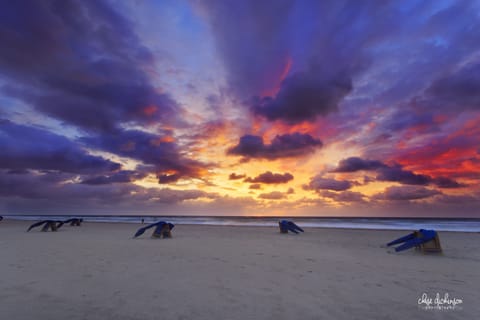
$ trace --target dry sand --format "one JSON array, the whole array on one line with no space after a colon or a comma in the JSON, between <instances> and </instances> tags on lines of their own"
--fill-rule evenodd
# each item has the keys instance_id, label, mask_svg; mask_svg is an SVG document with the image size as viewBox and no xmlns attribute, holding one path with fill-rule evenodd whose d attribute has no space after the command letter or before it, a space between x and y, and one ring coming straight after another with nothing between
<instances>
[{"instance_id":1,"label":"dry sand","mask_svg":"<svg viewBox=\"0 0 480 320\"><path fill-rule=\"evenodd\" d=\"M300 235L278 233L277 228L247 227L195 226L177 225L173 231L173 239L152 239L146 234L138 239L130 238L141 225L129 224L85 223L80 227L63 226L58 232L40 232L39 228L25 232L30 222L3 220L0 224L0 319L108 319L196 319L444 319L480 319L480 252L478 248L480 233L440 233L444 255L423 255L413 250L402 253L393 253L382 244L404 234L404 231L370 231L360 230L308 229ZM418 300L424 292L434 299L436 292L462 299L461 309L449 310L425 310L418 307Z\"/></svg>"}]
</instances>

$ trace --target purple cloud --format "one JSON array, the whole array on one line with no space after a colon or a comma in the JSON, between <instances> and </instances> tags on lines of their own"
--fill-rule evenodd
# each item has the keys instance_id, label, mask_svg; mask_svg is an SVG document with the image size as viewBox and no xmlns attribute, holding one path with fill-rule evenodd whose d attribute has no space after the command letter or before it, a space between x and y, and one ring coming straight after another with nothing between
<instances>
[{"instance_id":1,"label":"purple cloud","mask_svg":"<svg viewBox=\"0 0 480 320\"><path fill-rule=\"evenodd\" d=\"M58 172L47 172L40 174L35 173L19 174L10 174L0 171L0 198L5 208L12 213L22 213L37 212L40 205L44 213L52 213L56 212L63 214L70 212L107 212L114 213L123 212L127 213L140 207L151 212L156 212L160 206L168 206L180 204L185 201L203 198L217 199L218 195L198 190L175 190L167 188L162 189L150 188L145 188L129 183L117 183L93 185L78 183L70 183L72 175ZM110 205L115 202L115 207Z\"/></svg>"},{"instance_id":2,"label":"purple cloud","mask_svg":"<svg viewBox=\"0 0 480 320\"><path fill-rule=\"evenodd\" d=\"M202 5L214 33L217 48L225 64L230 87L242 101L251 101L250 97L255 97L251 111L270 120L282 120L288 123L298 123L304 121L314 121L316 117L327 115L338 110L338 106L353 89L353 78L370 64L368 47L383 39L386 33L397 28L398 20L390 18L398 13L395 5L373 2L367 3L327 1L319 2L294 2L288 1L243 1L236 3L211 2Z\"/></svg>"},{"instance_id":3,"label":"purple cloud","mask_svg":"<svg viewBox=\"0 0 480 320\"><path fill-rule=\"evenodd\" d=\"M386 167L386 165L380 161L374 160L368 160L357 157L350 157L340 161L337 167L333 172L354 172L363 170L368 171L372 170L376 170L380 168Z\"/></svg>"},{"instance_id":4,"label":"purple cloud","mask_svg":"<svg viewBox=\"0 0 480 320\"><path fill-rule=\"evenodd\" d=\"M364 198L366 197L361 193L359 192L345 191L341 192L321 191L320 195L327 198L330 198L338 202L356 202L358 203L365 202Z\"/></svg>"},{"instance_id":5,"label":"purple cloud","mask_svg":"<svg viewBox=\"0 0 480 320\"><path fill-rule=\"evenodd\" d=\"M262 137L253 135L246 135L241 137L239 143L235 146L230 148L226 153L230 155L240 155L249 158L261 158L273 160L274 159L302 156L313 152L322 146L322 142L319 140L314 138L308 134L302 134L297 132L292 134L277 135L271 142L271 144L264 144Z\"/></svg>"},{"instance_id":6,"label":"purple cloud","mask_svg":"<svg viewBox=\"0 0 480 320\"><path fill-rule=\"evenodd\" d=\"M167 94L157 92L153 86L144 70L153 60L152 54L140 42L130 22L123 17L104 1L46 1L24 4L9 2L2 6L3 15L0 21L0 31L2 35L0 57L0 66L3 75L9 82L0 89L6 95L25 101L38 111L52 117L84 129L101 132L115 130L123 123L147 124L153 121L173 121L179 108L174 100Z\"/></svg>"},{"instance_id":7,"label":"purple cloud","mask_svg":"<svg viewBox=\"0 0 480 320\"><path fill-rule=\"evenodd\" d=\"M426 92L427 103L433 108L442 107L452 111L465 110L480 110L480 63L469 63L458 70L439 78L432 82Z\"/></svg>"},{"instance_id":8,"label":"purple cloud","mask_svg":"<svg viewBox=\"0 0 480 320\"><path fill-rule=\"evenodd\" d=\"M294 179L293 175L289 173L279 174L268 171L266 172L261 174L254 178L249 177L244 180L246 182L253 183L274 184L286 183Z\"/></svg>"},{"instance_id":9,"label":"purple cloud","mask_svg":"<svg viewBox=\"0 0 480 320\"><path fill-rule=\"evenodd\" d=\"M347 181L341 181L333 179L323 178L319 175L311 179L309 184L305 186L304 185L304 189L309 190L313 190L317 191L321 190L325 190L342 191L347 190L351 188L353 184L351 182Z\"/></svg>"},{"instance_id":10,"label":"purple cloud","mask_svg":"<svg viewBox=\"0 0 480 320\"><path fill-rule=\"evenodd\" d=\"M467 186L464 184L458 183L458 182L452 179L444 177L433 178L432 180L435 185L440 188L461 188Z\"/></svg>"},{"instance_id":11,"label":"purple cloud","mask_svg":"<svg viewBox=\"0 0 480 320\"><path fill-rule=\"evenodd\" d=\"M0 168L15 170L23 170L27 169L42 170L55 170L63 172L88 174L112 172L121 169L120 164L105 159L101 157L90 155L78 144L69 140L62 136L37 128L16 124L10 121L0 119L0 144L2 147L0 158Z\"/></svg>"},{"instance_id":12,"label":"purple cloud","mask_svg":"<svg viewBox=\"0 0 480 320\"><path fill-rule=\"evenodd\" d=\"M379 169L379 174L376 178L377 180L382 181L398 182L402 184L417 185L435 185L440 188L448 188L452 189L465 187L465 185L458 182L452 179L446 177L442 177L432 178L431 176L420 174L415 174L414 172L402 169L402 167L397 165L392 167L386 167Z\"/></svg>"},{"instance_id":13,"label":"purple cloud","mask_svg":"<svg viewBox=\"0 0 480 320\"><path fill-rule=\"evenodd\" d=\"M466 186L446 177L431 178L433 177L421 174L417 174L411 171L403 169L403 167L397 164L390 166L378 160L367 160L357 157L350 157L340 161L337 167L331 172L345 173L361 171L375 171L378 173L375 179L367 177L364 178L364 182L367 183L375 181L381 181L398 182L402 184L415 185L428 185L433 184L440 188L460 188Z\"/></svg>"},{"instance_id":14,"label":"purple cloud","mask_svg":"<svg viewBox=\"0 0 480 320\"><path fill-rule=\"evenodd\" d=\"M416 174L410 171L403 170L401 166L394 166L392 167L386 167L379 169L379 173L376 179L380 181L384 181L397 182L404 184L419 185L426 185L430 183L431 179L428 175Z\"/></svg>"},{"instance_id":15,"label":"purple cloud","mask_svg":"<svg viewBox=\"0 0 480 320\"><path fill-rule=\"evenodd\" d=\"M200 177L200 172L208 166L197 161L184 157L180 151L176 143L168 141L163 141L161 136L137 130L119 130L114 133L98 136L84 137L79 140L86 144L95 148L141 161L145 164L153 166L152 171L156 173L160 183L170 183L178 181L181 177Z\"/></svg>"},{"instance_id":16,"label":"purple cloud","mask_svg":"<svg viewBox=\"0 0 480 320\"><path fill-rule=\"evenodd\" d=\"M315 121L316 117L320 115L324 116L332 112L337 111L339 102L352 90L352 81L348 76L341 74L326 77L321 68L315 68L307 73L297 73L284 80L279 93L275 98L267 97L257 100L252 108L253 113L263 116L271 121L278 120L283 120L292 124L307 121Z\"/></svg>"},{"instance_id":17,"label":"purple cloud","mask_svg":"<svg viewBox=\"0 0 480 320\"><path fill-rule=\"evenodd\" d=\"M148 174L140 172L128 170L123 170L110 175L103 175L85 179L80 183L84 184L95 185L99 185L117 183L128 183L145 178Z\"/></svg>"},{"instance_id":18,"label":"purple cloud","mask_svg":"<svg viewBox=\"0 0 480 320\"><path fill-rule=\"evenodd\" d=\"M276 73L278 66L282 64L284 59L288 52L288 40L281 34L289 29L284 24L293 5L287 1L263 1L259 2L249 1L229 2L215 1L199 2L214 32L216 47L222 58L227 69L229 86L243 97L253 96L257 90L268 89L273 79L272 74Z\"/></svg>"},{"instance_id":19,"label":"purple cloud","mask_svg":"<svg viewBox=\"0 0 480 320\"><path fill-rule=\"evenodd\" d=\"M394 186L386 188L384 192L374 195L373 198L379 200L397 200L401 201L412 200L416 200L428 198L442 194L439 191L422 187L412 186Z\"/></svg>"}]
</instances>

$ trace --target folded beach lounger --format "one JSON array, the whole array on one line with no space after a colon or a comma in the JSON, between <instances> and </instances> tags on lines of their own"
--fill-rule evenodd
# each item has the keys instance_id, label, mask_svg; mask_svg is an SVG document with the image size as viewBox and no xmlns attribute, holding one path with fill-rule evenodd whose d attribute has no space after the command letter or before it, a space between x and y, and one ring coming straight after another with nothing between
<instances>
[{"instance_id":1,"label":"folded beach lounger","mask_svg":"<svg viewBox=\"0 0 480 320\"><path fill-rule=\"evenodd\" d=\"M439 239L437 232L434 230L421 229L412 233L388 243L387 246L390 246L402 243L401 245L395 248L395 251L398 252L406 250L415 247L420 249L424 252L442 252Z\"/></svg>"},{"instance_id":2,"label":"folded beach lounger","mask_svg":"<svg viewBox=\"0 0 480 320\"><path fill-rule=\"evenodd\" d=\"M407 235L397 239L388 243L387 246L391 246L397 244L405 242L409 240L411 240L415 238L415 232L413 232Z\"/></svg>"},{"instance_id":3,"label":"folded beach lounger","mask_svg":"<svg viewBox=\"0 0 480 320\"><path fill-rule=\"evenodd\" d=\"M171 231L173 229L174 225L170 223L162 223L164 224L160 224L157 226L152 234L152 237L159 238L161 237L166 238L172 238Z\"/></svg>"},{"instance_id":4,"label":"folded beach lounger","mask_svg":"<svg viewBox=\"0 0 480 320\"><path fill-rule=\"evenodd\" d=\"M65 223L61 221L47 220L42 220L44 221L37 222L33 224L28 228L27 232L36 227L42 225L44 225L41 230L41 231L45 232L51 229L51 231L56 231Z\"/></svg>"},{"instance_id":5,"label":"folded beach lounger","mask_svg":"<svg viewBox=\"0 0 480 320\"><path fill-rule=\"evenodd\" d=\"M164 221L158 221L160 222L153 223L144 227L141 228L135 233L134 238L135 238L141 235L147 230L154 227L156 228L152 234L152 237L157 237L170 238L171 236L171 231L174 227L173 223L168 223Z\"/></svg>"},{"instance_id":6,"label":"folded beach lounger","mask_svg":"<svg viewBox=\"0 0 480 320\"><path fill-rule=\"evenodd\" d=\"M285 220L281 220L279 223L280 232L283 233L288 233L288 231L290 231L297 234L300 232L304 232L304 230L291 221Z\"/></svg>"},{"instance_id":7,"label":"folded beach lounger","mask_svg":"<svg viewBox=\"0 0 480 320\"><path fill-rule=\"evenodd\" d=\"M70 222L70 226L80 226L83 221L83 219L81 218L72 218L64 221L65 224L69 224Z\"/></svg>"}]
</instances>

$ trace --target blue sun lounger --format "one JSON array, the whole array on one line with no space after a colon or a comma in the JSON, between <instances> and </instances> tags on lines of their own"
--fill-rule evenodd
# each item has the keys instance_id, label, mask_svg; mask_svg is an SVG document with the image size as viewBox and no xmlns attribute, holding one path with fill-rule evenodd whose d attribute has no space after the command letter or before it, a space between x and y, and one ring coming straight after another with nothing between
<instances>
[{"instance_id":1,"label":"blue sun lounger","mask_svg":"<svg viewBox=\"0 0 480 320\"><path fill-rule=\"evenodd\" d=\"M154 227L156 228L152 234L152 237L156 237L157 238L161 237L166 238L170 238L171 236L171 231L174 227L173 223L168 223L164 221L158 221L160 222L153 223L147 226L141 228L135 233L134 238L135 238L141 235L147 230Z\"/></svg>"},{"instance_id":2,"label":"blue sun lounger","mask_svg":"<svg viewBox=\"0 0 480 320\"><path fill-rule=\"evenodd\" d=\"M287 220L280 220L279 223L280 232L283 233L288 233L288 231L298 234L300 232L304 232L304 230L291 221Z\"/></svg>"},{"instance_id":3,"label":"blue sun lounger","mask_svg":"<svg viewBox=\"0 0 480 320\"><path fill-rule=\"evenodd\" d=\"M64 224L70 224L70 226L80 226L83 221L83 218L72 218L67 220L66 221L65 219Z\"/></svg>"},{"instance_id":4,"label":"blue sun lounger","mask_svg":"<svg viewBox=\"0 0 480 320\"><path fill-rule=\"evenodd\" d=\"M43 226L41 230L43 232L49 231L48 230L50 229L55 232L56 231L65 223L63 221L49 220L42 220L44 221L37 222L33 224L28 228L27 232L38 226L44 225Z\"/></svg>"},{"instance_id":5,"label":"blue sun lounger","mask_svg":"<svg viewBox=\"0 0 480 320\"><path fill-rule=\"evenodd\" d=\"M440 245L437 232L434 230L419 229L421 230L414 232L402 237L388 243L387 246L391 246L401 244L401 245L395 248L395 251L398 252L406 250L415 247L419 247L424 251L433 251L437 252L441 251ZM425 245L433 240L434 243L434 248L424 246ZM428 250L423 250L425 248Z\"/></svg>"}]
</instances>

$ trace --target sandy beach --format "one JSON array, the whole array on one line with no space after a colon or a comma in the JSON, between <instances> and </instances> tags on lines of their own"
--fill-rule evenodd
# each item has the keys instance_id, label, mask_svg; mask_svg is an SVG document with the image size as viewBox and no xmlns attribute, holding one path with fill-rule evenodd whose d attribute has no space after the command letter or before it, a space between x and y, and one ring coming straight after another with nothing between
<instances>
[{"instance_id":1,"label":"sandy beach","mask_svg":"<svg viewBox=\"0 0 480 320\"><path fill-rule=\"evenodd\" d=\"M3 220L0 224L0 251L2 256L0 267L0 314L2 319L113 319L117 320L132 319L342 319L478 319L480 315L480 252L478 248L480 234L444 232L440 233L444 253L440 255L424 255L414 250L396 254L383 245L389 241L406 233L402 231L378 231L310 228L302 235L280 234L277 228L177 225L173 231L173 239L151 239L149 233L137 239L131 238L140 225L131 224L85 223L80 227L63 226L58 232L25 231L32 222ZM424 292L433 299L437 293L462 300L460 307L453 310L424 310L418 302Z\"/></svg>"}]
</instances>

